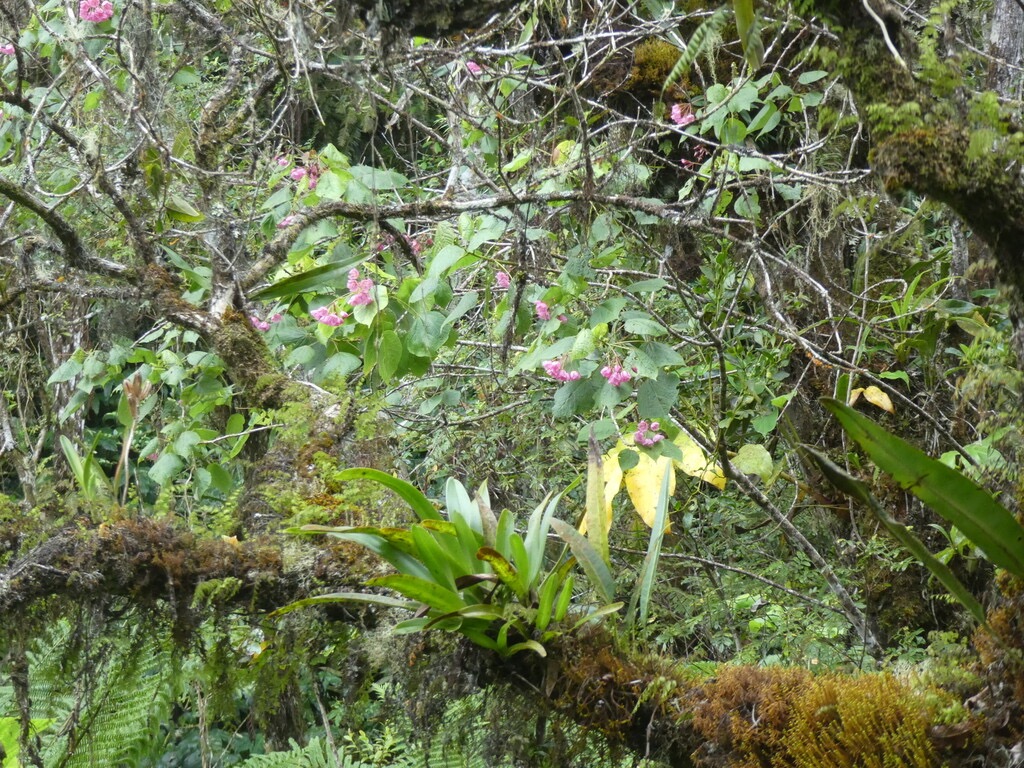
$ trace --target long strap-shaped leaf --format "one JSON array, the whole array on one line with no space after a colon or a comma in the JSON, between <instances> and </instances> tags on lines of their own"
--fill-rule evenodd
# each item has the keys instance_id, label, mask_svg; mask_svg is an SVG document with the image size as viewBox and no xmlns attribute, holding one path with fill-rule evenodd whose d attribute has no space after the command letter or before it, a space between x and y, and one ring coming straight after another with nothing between
<instances>
[{"instance_id":1,"label":"long strap-shaped leaf","mask_svg":"<svg viewBox=\"0 0 1024 768\"><path fill-rule=\"evenodd\" d=\"M369 468L352 468L343 471L336 476L337 481L343 481L355 479L371 479L392 490L410 505L420 520L439 520L443 519L428 499L417 488L402 480L384 472Z\"/></svg>"},{"instance_id":2,"label":"long strap-shaped leaf","mask_svg":"<svg viewBox=\"0 0 1024 768\"><path fill-rule=\"evenodd\" d=\"M845 430L865 451L880 469L893 476L904 490L909 491L958 529L983 552L992 563L1024 579L1024 529L1007 509L994 500L989 493L959 472L929 457L909 443L890 433L850 407L836 400L825 398L821 403L836 416Z\"/></svg>"},{"instance_id":3,"label":"long strap-shaped leaf","mask_svg":"<svg viewBox=\"0 0 1024 768\"><path fill-rule=\"evenodd\" d=\"M615 582L609 568L591 543L573 527L555 517L550 522L555 531L569 546L573 554L583 569L591 583L605 603L614 602Z\"/></svg>"},{"instance_id":4,"label":"long strap-shaped leaf","mask_svg":"<svg viewBox=\"0 0 1024 768\"><path fill-rule=\"evenodd\" d=\"M844 493L859 500L869 508L892 535L920 562L929 569L932 573L955 598L965 606L980 624L986 624L985 610L981 605L945 564L938 560L912 532L889 516L870 492L865 483L851 476L818 451L804 444L800 449L813 459L830 483Z\"/></svg>"}]
</instances>

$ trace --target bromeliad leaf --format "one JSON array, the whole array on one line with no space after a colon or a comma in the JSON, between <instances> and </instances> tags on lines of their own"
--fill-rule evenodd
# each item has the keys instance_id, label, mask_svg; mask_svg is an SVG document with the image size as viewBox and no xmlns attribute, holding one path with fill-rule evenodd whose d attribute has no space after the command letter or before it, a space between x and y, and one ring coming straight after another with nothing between
<instances>
[{"instance_id":1,"label":"bromeliad leaf","mask_svg":"<svg viewBox=\"0 0 1024 768\"><path fill-rule=\"evenodd\" d=\"M981 624L986 624L985 611L981 605L945 564L937 559L912 532L889 516L870 492L866 484L848 474L825 456L809 446L803 445L800 450L812 458L829 482L842 492L862 502L874 513L890 533L895 538L922 564L927 567L955 598L968 609L974 618Z\"/></svg>"},{"instance_id":2,"label":"bromeliad leaf","mask_svg":"<svg viewBox=\"0 0 1024 768\"><path fill-rule=\"evenodd\" d=\"M893 476L904 490L909 491L967 536L993 564L1024 579L1024 529L1007 509L998 503L989 493L959 472L929 457L909 443L890 433L853 409L836 400L825 398L821 403L837 417L845 430L867 453L879 468Z\"/></svg>"},{"instance_id":3,"label":"bromeliad leaf","mask_svg":"<svg viewBox=\"0 0 1024 768\"><path fill-rule=\"evenodd\" d=\"M446 613L455 612L466 606L465 601L455 592L427 579L404 574L398 574L376 578L367 582L368 586L380 586L396 591L410 599L417 601L433 609Z\"/></svg>"},{"instance_id":4,"label":"bromeliad leaf","mask_svg":"<svg viewBox=\"0 0 1024 768\"><path fill-rule=\"evenodd\" d=\"M409 504L420 520L439 520L443 519L430 501L420 491L410 484L398 478L381 471L369 468L352 468L341 472L335 477L339 481L344 481L356 479L368 479L373 480L393 491Z\"/></svg>"},{"instance_id":5,"label":"bromeliad leaf","mask_svg":"<svg viewBox=\"0 0 1024 768\"><path fill-rule=\"evenodd\" d=\"M604 603L614 602L615 583L608 566L590 542L574 528L563 521L554 518L551 523L555 531L569 546L572 552L601 598Z\"/></svg>"}]
</instances>

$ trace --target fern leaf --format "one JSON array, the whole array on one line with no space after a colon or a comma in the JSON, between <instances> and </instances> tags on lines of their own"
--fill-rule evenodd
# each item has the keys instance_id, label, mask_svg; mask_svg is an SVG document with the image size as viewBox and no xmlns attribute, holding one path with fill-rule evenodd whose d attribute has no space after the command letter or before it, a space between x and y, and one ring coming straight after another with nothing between
<instances>
[{"instance_id":1,"label":"fern leaf","mask_svg":"<svg viewBox=\"0 0 1024 768\"><path fill-rule=\"evenodd\" d=\"M725 9L720 8L703 22L693 33L668 76L662 88L662 93L687 74L696 60L707 47L718 35L725 24L727 18Z\"/></svg>"}]
</instances>

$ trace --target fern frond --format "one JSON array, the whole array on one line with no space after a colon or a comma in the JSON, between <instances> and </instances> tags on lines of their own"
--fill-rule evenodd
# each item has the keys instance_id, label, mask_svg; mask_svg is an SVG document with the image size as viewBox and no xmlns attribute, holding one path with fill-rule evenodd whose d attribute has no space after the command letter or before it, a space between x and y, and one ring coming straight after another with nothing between
<instances>
[{"instance_id":1,"label":"fern frond","mask_svg":"<svg viewBox=\"0 0 1024 768\"><path fill-rule=\"evenodd\" d=\"M727 20L726 9L720 8L703 22L693 33L668 76L662 88L662 94L675 83L687 74L696 60L712 41L717 38Z\"/></svg>"}]
</instances>

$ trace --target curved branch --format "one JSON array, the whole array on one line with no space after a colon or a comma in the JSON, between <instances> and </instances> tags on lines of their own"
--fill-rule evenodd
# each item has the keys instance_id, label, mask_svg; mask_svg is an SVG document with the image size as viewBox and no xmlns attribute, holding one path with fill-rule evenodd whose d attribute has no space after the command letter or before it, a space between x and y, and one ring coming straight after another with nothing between
<instances>
[{"instance_id":1,"label":"curved branch","mask_svg":"<svg viewBox=\"0 0 1024 768\"><path fill-rule=\"evenodd\" d=\"M65 257L69 265L74 268L110 277L121 277L129 270L126 266L94 255L88 249L76 231L68 221L20 186L0 176L0 194L33 212L46 223L62 243Z\"/></svg>"}]
</instances>

